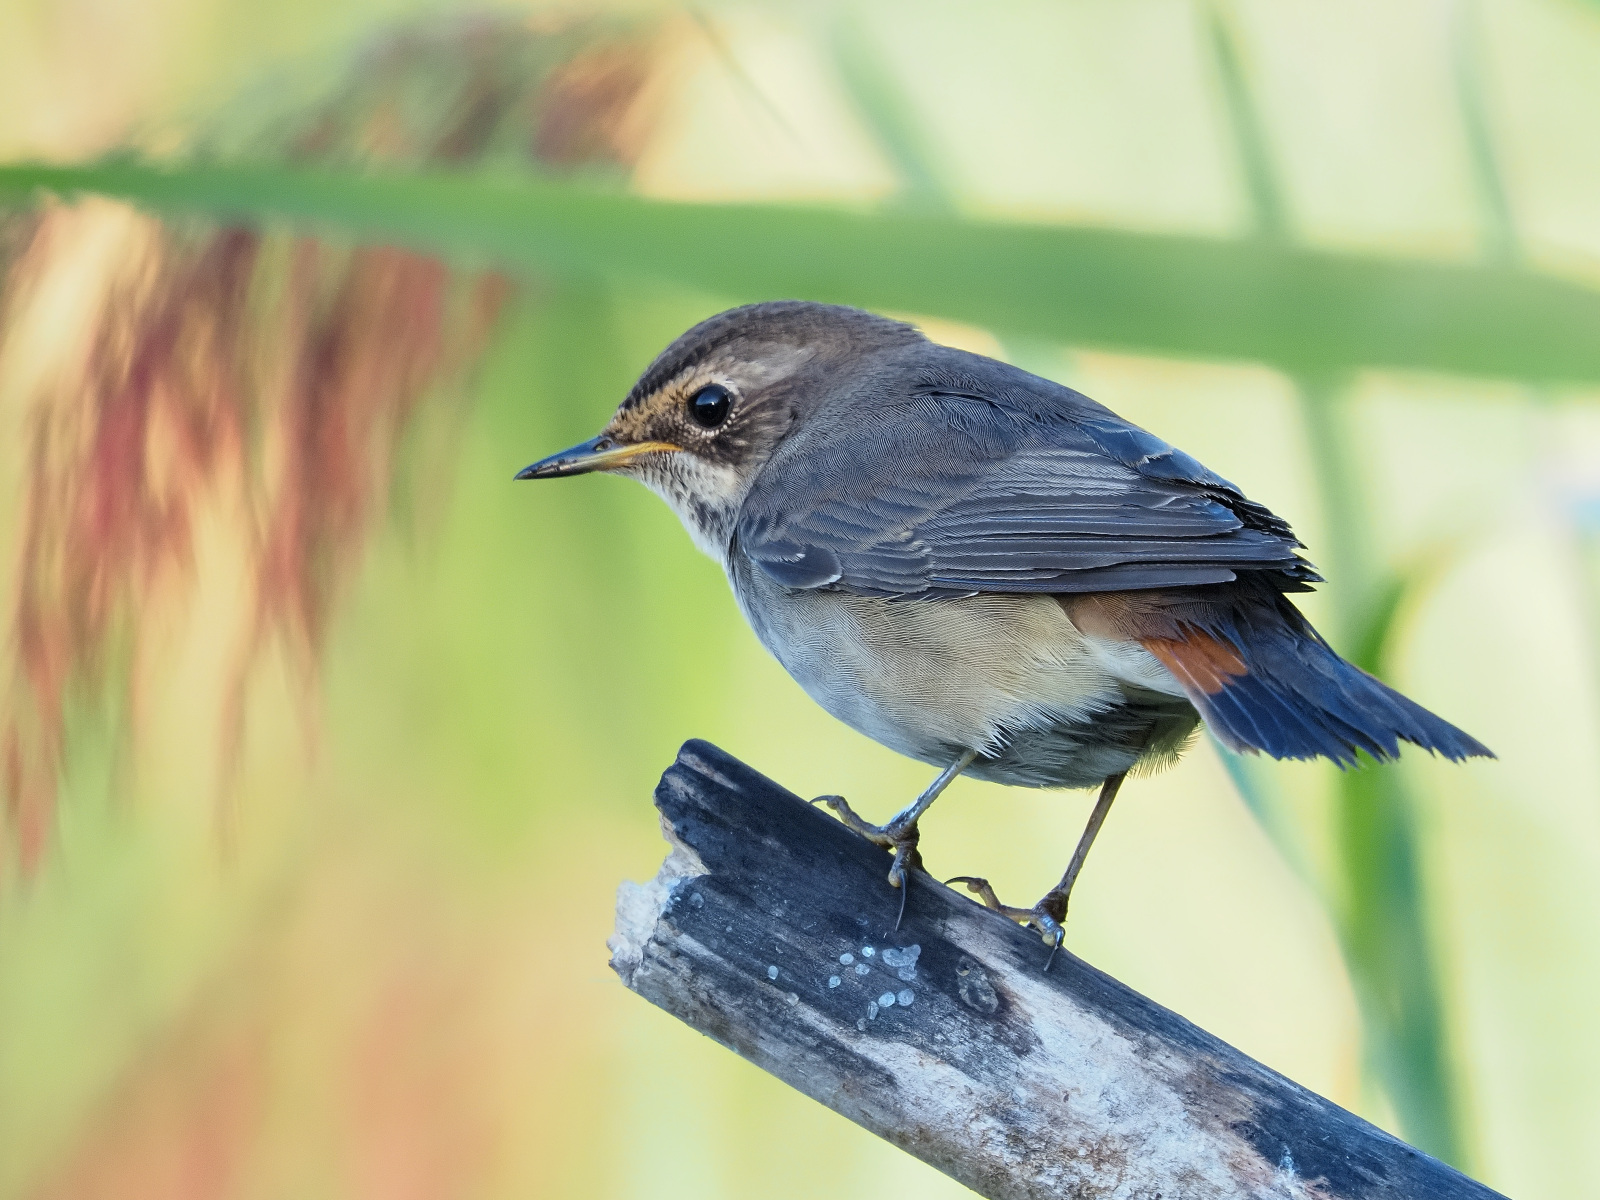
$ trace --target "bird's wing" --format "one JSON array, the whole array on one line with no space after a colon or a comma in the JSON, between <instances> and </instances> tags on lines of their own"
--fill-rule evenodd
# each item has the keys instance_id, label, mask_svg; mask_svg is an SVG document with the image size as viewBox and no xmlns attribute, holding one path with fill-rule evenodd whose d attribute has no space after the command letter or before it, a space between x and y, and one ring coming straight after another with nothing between
<instances>
[{"instance_id":1,"label":"bird's wing","mask_svg":"<svg viewBox=\"0 0 1600 1200\"><path fill-rule=\"evenodd\" d=\"M782 444L747 496L734 532L738 548L782 585L905 598L996 592L1072 593L1129 590L1228 582L1240 571L1266 572L1280 590L1303 590L1318 579L1287 524L1184 453L1067 388L1061 396L1005 395L1003 387L967 387L958 390L915 388L908 395L842 413L822 413Z\"/></svg>"}]
</instances>

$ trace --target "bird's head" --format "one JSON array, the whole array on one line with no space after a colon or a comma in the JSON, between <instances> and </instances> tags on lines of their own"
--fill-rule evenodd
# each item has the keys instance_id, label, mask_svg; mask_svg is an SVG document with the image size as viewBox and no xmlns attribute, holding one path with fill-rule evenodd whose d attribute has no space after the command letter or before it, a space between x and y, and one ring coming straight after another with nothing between
<instances>
[{"instance_id":1,"label":"bird's head","mask_svg":"<svg viewBox=\"0 0 1600 1200\"><path fill-rule=\"evenodd\" d=\"M638 380L599 435L528 466L516 478L541 479L603 471L634 476L662 496L677 513L699 547L716 559L723 560L739 509L754 480L784 437L850 378L858 366L875 354L924 340L911 326L857 309L798 301L777 301L730 309L694 326L664 350Z\"/></svg>"}]
</instances>

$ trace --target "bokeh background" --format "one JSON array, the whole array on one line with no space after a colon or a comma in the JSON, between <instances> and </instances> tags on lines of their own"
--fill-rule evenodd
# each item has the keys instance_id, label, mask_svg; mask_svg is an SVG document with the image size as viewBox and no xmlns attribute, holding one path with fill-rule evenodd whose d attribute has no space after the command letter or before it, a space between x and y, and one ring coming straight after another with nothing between
<instances>
[{"instance_id":1,"label":"bokeh background","mask_svg":"<svg viewBox=\"0 0 1600 1200\"><path fill-rule=\"evenodd\" d=\"M649 793L681 740L708 737L804 795L839 791L879 818L919 790L928 773L831 721L763 654L718 576L655 497L621 479L513 485L524 463L594 432L652 354L693 321L736 302L792 294L890 309L944 339L1070 383L1181 446L1293 521L1331 582L1304 605L1339 648L1496 748L1500 761L1455 768L1420 755L1364 772L1236 759L1203 742L1177 769L1127 789L1075 894L1071 949L1280 1070L1523 1200L1592 1196L1600 1140L1600 6L1588 0L902 2L661 6L191 0L2 0L0 14L0 554L5 626L0 730L0 1198L957 1196L963 1190L651 1009L609 975L605 947L617 882L651 876L663 852ZM1019 897L1055 880L1090 799L958 782L927 823L924 848L935 872L980 871Z\"/></svg>"}]
</instances>

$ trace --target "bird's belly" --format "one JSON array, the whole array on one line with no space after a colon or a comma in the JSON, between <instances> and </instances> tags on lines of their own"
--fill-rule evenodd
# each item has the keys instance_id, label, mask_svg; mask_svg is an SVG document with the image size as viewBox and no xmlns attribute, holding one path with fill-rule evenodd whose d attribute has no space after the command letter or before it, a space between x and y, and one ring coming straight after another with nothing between
<instances>
[{"instance_id":1,"label":"bird's belly","mask_svg":"<svg viewBox=\"0 0 1600 1200\"><path fill-rule=\"evenodd\" d=\"M730 571L742 608L761 640L811 697L838 719L896 751L944 767L969 748L984 756L968 772L978 777L1034 786L1090 786L1138 761L1149 738L1130 726L1131 689L1172 713L1192 714L1177 685L1141 647L1116 647L1081 633L1052 596L981 594L961 599L893 600L828 591L788 591L747 565Z\"/></svg>"}]
</instances>

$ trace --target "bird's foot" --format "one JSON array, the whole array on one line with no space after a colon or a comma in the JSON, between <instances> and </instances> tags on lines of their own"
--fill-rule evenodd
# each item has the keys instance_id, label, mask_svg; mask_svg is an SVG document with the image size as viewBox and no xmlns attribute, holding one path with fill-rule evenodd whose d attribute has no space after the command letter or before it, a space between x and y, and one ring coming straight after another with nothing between
<instances>
[{"instance_id":1,"label":"bird's foot","mask_svg":"<svg viewBox=\"0 0 1600 1200\"><path fill-rule=\"evenodd\" d=\"M877 845L892 852L893 858L888 874L888 881L891 886L901 889L901 905L895 926L897 930L904 915L909 871L924 866L917 847L920 835L916 820L903 821L897 818L883 825L872 824L854 812L844 797L835 794L813 798L812 803L826 804L849 829Z\"/></svg>"},{"instance_id":2,"label":"bird's foot","mask_svg":"<svg viewBox=\"0 0 1600 1200\"><path fill-rule=\"evenodd\" d=\"M1055 890L1048 893L1036 904L1030 908L1021 908L1005 905L998 898L991 884L981 877L957 876L946 881L946 885L961 883L970 892L980 897L986 907L1039 932L1051 950L1044 969L1048 972L1056 954L1064 940L1064 924L1066 917L1066 897Z\"/></svg>"}]
</instances>

